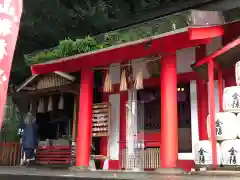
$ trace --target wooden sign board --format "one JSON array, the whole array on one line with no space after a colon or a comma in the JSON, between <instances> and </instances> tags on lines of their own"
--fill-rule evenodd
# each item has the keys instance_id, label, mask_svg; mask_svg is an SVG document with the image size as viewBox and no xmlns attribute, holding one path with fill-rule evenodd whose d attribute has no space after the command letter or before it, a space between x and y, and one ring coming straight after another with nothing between
<instances>
[{"instance_id":1,"label":"wooden sign board","mask_svg":"<svg viewBox=\"0 0 240 180\"><path fill-rule=\"evenodd\" d=\"M92 135L93 137L97 137L108 136L109 134L110 111L110 107L109 103L97 103L93 105L92 114Z\"/></svg>"}]
</instances>

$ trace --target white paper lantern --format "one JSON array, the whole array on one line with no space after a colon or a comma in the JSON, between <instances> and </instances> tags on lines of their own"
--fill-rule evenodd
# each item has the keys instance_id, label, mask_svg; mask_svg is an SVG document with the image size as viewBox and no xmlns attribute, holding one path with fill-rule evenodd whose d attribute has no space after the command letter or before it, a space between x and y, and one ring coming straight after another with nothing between
<instances>
[{"instance_id":1,"label":"white paper lantern","mask_svg":"<svg viewBox=\"0 0 240 180\"><path fill-rule=\"evenodd\" d=\"M204 140L196 143L194 147L194 161L196 165L211 165L212 163L212 146L211 141L205 140ZM217 148L217 164L220 165L222 161L222 157L220 149L220 147L219 143L216 144Z\"/></svg>"},{"instance_id":2,"label":"white paper lantern","mask_svg":"<svg viewBox=\"0 0 240 180\"><path fill-rule=\"evenodd\" d=\"M233 139L237 138L238 129L237 122L237 118L235 114L234 113L226 112L220 112L215 114L216 130L216 139L219 140L226 140ZM208 138L211 139L211 127L210 116L208 116L207 119L207 126Z\"/></svg>"},{"instance_id":3,"label":"white paper lantern","mask_svg":"<svg viewBox=\"0 0 240 180\"><path fill-rule=\"evenodd\" d=\"M240 85L240 61L236 63L235 66L235 74L236 84L239 85Z\"/></svg>"},{"instance_id":4,"label":"white paper lantern","mask_svg":"<svg viewBox=\"0 0 240 180\"><path fill-rule=\"evenodd\" d=\"M227 140L222 142L221 146L222 160L222 164L225 165L240 165L240 140L238 139L234 140Z\"/></svg>"},{"instance_id":5,"label":"white paper lantern","mask_svg":"<svg viewBox=\"0 0 240 180\"><path fill-rule=\"evenodd\" d=\"M225 111L236 112L240 112L240 86L231 86L233 87L228 87L224 88L223 99L223 110Z\"/></svg>"}]
</instances>

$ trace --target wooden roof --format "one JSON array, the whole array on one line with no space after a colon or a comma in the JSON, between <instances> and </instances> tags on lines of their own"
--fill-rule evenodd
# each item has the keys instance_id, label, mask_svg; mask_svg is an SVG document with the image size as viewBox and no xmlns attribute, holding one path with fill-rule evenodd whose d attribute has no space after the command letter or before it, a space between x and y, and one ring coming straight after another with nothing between
<instances>
[{"instance_id":1,"label":"wooden roof","mask_svg":"<svg viewBox=\"0 0 240 180\"><path fill-rule=\"evenodd\" d=\"M75 77L66 73L60 72L53 72L53 73L42 75L34 75L30 77L19 86L19 88L15 91L19 92L23 90L32 91L34 91L42 89L46 89L56 87L60 87L66 85L72 84L75 80Z\"/></svg>"}]
</instances>

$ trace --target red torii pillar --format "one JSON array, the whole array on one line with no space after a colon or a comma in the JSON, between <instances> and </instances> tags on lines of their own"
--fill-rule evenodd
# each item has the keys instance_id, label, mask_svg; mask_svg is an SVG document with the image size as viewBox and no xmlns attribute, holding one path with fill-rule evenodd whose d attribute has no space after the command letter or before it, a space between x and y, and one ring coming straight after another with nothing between
<instances>
[{"instance_id":1,"label":"red torii pillar","mask_svg":"<svg viewBox=\"0 0 240 180\"><path fill-rule=\"evenodd\" d=\"M84 169L89 167L90 158L90 154L91 150L90 151L92 136L92 110L93 92L94 78L94 74L92 70L90 69L84 69L81 71L80 92L79 108L78 119L78 124L76 144L76 167L82 168Z\"/></svg>"},{"instance_id":2,"label":"red torii pillar","mask_svg":"<svg viewBox=\"0 0 240 180\"><path fill-rule=\"evenodd\" d=\"M216 133L215 113L215 98L214 79L215 81L214 73L214 69L215 67L218 73L218 84L219 104L219 109L221 113L223 110L223 83L222 72L219 66L214 62L212 58L208 58L207 62L208 64L208 85L209 99L208 104L209 102L209 111L210 121L211 133L212 153L212 164L213 168L216 168L217 166L217 158ZM205 129L206 125L205 123L205 127L203 123L202 124L202 129L205 137ZM206 138L204 137L200 137L200 140L204 140Z\"/></svg>"},{"instance_id":3,"label":"red torii pillar","mask_svg":"<svg viewBox=\"0 0 240 180\"><path fill-rule=\"evenodd\" d=\"M216 138L216 131L215 114L215 101L214 84L214 64L213 59L210 59L209 63L208 61L208 72L209 90L209 111L210 121L211 133L212 151L212 164L213 168L216 168L217 166L217 155Z\"/></svg>"},{"instance_id":4,"label":"red torii pillar","mask_svg":"<svg viewBox=\"0 0 240 180\"><path fill-rule=\"evenodd\" d=\"M196 83L197 83L197 99L198 115L199 133L199 140L208 140L207 127L207 117L209 113L208 94L208 85L206 81L201 79L198 79Z\"/></svg>"},{"instance_id":5,"label":"red torii pillar","mask_svg":"<svg viewBox=\"0 0 240 180\"><path fill-rule=\"evenodd\" d=\"M219 101L219 111L222 112L223 112L223 90L224 86L223 79L223 74L221 70L219 68L218 75L218 87Z\"/></svg>"},{"instance_id":6,"label":"red torii pillar","mask_svg":"<svg viewBox=\"0 0 240 180\"><path fill-rule=\"evenodd\" d=\"M208 98L208 86L207 81L206 81L202 79L197 79L196 83L197 85L197 99L198 115L199 133L199 140L206 140L208 139L207 128L207 117L209 113ZM195 48L196 58L196 62L200 61L200 60L206 56L206 45L201 45Z\"/></svg>"},{"instance_id":7,"label":"red torii pillar","mask_svg":"<svg viewBox=\"0 0 240 180\"><path fill-rule=\"evenodd\" d=\"M161 67L161 73L160 77L161 85L160 90L161 88L161 145L160 152L161 168L172 168L176 167L178 158L178 126L177 103L177 75L176 58L176 54L173 55L170 55L166 57L162 57L160 61Z\"/></svg>"}]
</instances>

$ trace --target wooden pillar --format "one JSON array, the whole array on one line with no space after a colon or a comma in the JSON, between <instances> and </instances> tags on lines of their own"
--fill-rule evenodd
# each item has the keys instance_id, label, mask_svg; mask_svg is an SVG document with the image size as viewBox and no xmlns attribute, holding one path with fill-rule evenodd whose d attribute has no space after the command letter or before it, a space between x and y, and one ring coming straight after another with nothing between
<instances>
[{"instance_id":1,"label":"wooden pillar","mask_svg":"<svg viewBox=\"0 0 240 180\"><path fill-rule=\"evenodd\" d=\"M84 69L81 71L80 92L79 106L78 119L77 139L76 146L76 165L77 167L85 169L85 168L89 168L90 155L90 151L92 135L92 115L93 95L93 94L94 72L90 69Z\"/></svg>"},{"instance_id":2,"label":"wooden pillar","mask_svg":"<svg viewBox=\"0 0 240 180\"><path fill-rule=\"evenodd\" d=\"M171 168L176 167L177 162L178 158L178 126L177 103L177 74L176 59L176 55L172 55L170 56L164 57L160 60L161 66L161 73L160 77L161 83L161 135L161 148L160 152L161 168Z\"/></svg>"},{"instance_id":3,"label":"wooden pillar","mask_svg":"<svg viewBox=\"0 0 240 180\"><path fill-rule=\"evenodd\" d=\"M76 96L74 96L74 106L73 115L72 130L72 143L73 141L75 144L76 141L77 132L76 134L77 121L77 117L78 119L77 115L78 101Z\"/></svg>"},{"instance_id":4,"label":"wooden pillar","mask_svg":"<svg viewBox=\"0 0 240 180\"><path fill-rule=\"evenodd\" d=\"M211 60L208 64L208 72L209 90L209 108L210 122L211 132L212 150L212 164L213 168L216 168L217 166L217 157L216 140L216 131L215 114L215 101L214 84L214 62Z\"/></svg>"},{"instance_id":5,"label":"wooden pillar","mask_svg":"<svg viewBox=\"0 0 240 180\"><path fill-rule=\"evenodd\" d=\"M72 156L73 158L72 165L75 166L76 150L76 140L77 132L76 134L77 122L77 118L78 106L78 102L77 98L78 98L75 94L74 97L74 104L73 115L72 130Z\"/></svg>"}]
</instances>

